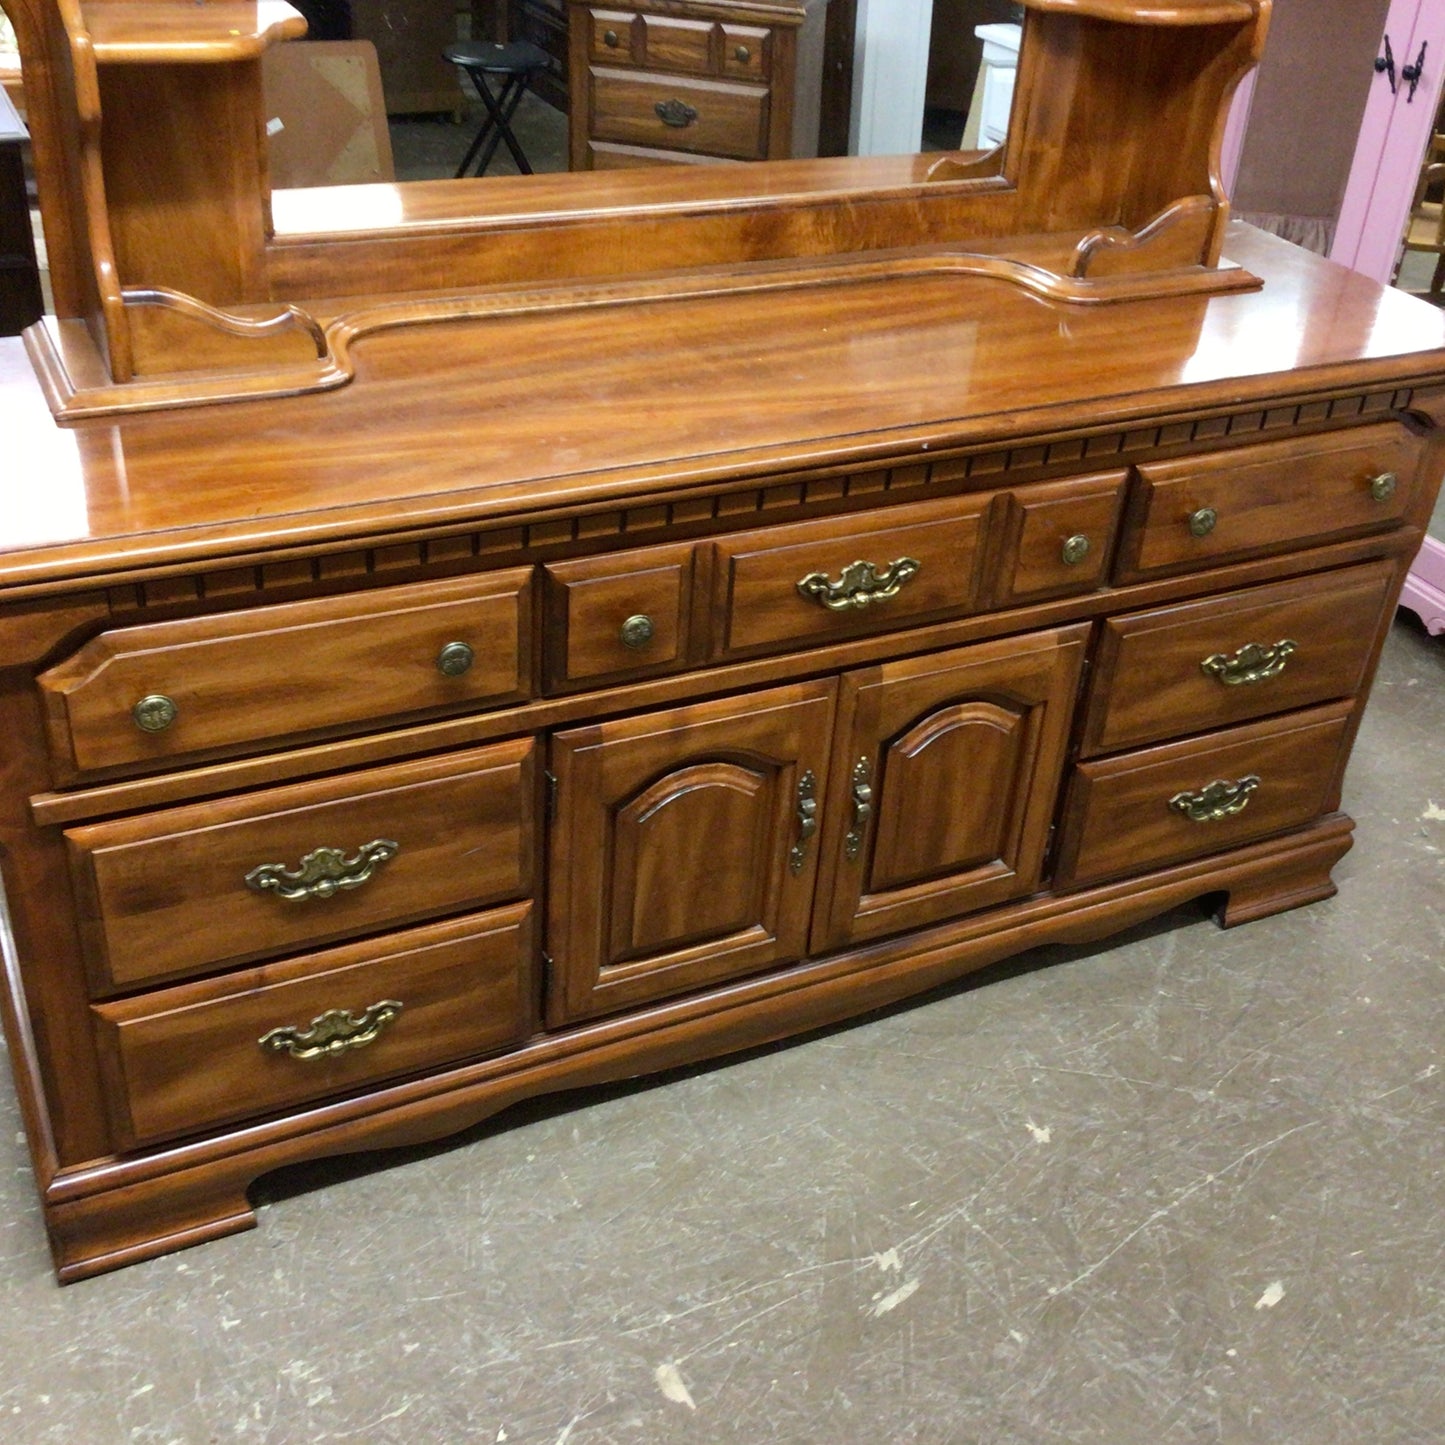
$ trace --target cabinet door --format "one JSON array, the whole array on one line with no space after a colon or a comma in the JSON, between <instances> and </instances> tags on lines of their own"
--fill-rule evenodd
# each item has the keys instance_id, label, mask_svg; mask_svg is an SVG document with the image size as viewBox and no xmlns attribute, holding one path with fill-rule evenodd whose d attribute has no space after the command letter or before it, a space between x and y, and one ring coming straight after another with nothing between
<instances>
[{"instance_id":1,"label":"cabinet door","mask_svg":"<svg viewBox=\"0 0 1445 1445\"><path fill-rule=\"evenodd\" d=\"M550 845L549 949L553 960L546 1007L552 1025L613 1011L796 960L804 955L817 865L817 829L826 776L835 683L828 679L561 732L552 741L552 768L557 780L556 815Z\"/></svg>"},{"instance_id":2,"label":"cabinet door","mask_svg":"<svg viewBox=\"0 0 1445 1445\"><path fill-rule=\"evenodd\" d=\"M1026 894L1038 888L1088 632L1078 626L883 665L846 675L842 681L831 803L824 821L819 902L812 947L819 951L927 924Z\"/></svg>"}]
</instances>

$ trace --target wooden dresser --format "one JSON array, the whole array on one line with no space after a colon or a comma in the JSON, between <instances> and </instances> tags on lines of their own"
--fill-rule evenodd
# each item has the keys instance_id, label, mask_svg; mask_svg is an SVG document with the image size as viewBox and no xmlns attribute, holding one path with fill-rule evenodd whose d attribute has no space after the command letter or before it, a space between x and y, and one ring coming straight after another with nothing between
<instances>
[{"instance_id":1,"label":"wooden dresser","mask_svg":"<svg viewBox=\"0 0 1445 1445\"><path fill-rule=\"evenodd\" d=\"M732 160L758 160L817 155L824 5L803 0L664 0L621 8L570 0L571 166L575 170Z\"/></svg>"},{"instance_id":2,"label":"wooden dresser","mask_svg":"<svg viewBox=\"0 0 1445 1445\"><path fill-rule=\"evenodd\" d=\"M881 213L904 247L775 257L586 280L586 262L615 228L647 257L646 215L673 249L753 203L750 232L780 213L693 173L594 176L565 233L545 203L546 265L573 267L570 281L442 290L441 275L493 264L553 192L517 182L504 223L460 215L482 192L470 183L411 192L409 220L319 242L279 204L263 257L276 295L301 286L312 257L329 278L414 274L412 290L229 313L135 289L111 315L209 326L259 362L173 372L140 324L105 366L79 314L0 343L0 687L4 1022L59 1277L70 1280L252 1225L246 1189L262 1173L303 1159L443 1137L529 1096L677 1066L854 1017L1043 943L1092 941L1195 898L1230 925L1326 897L1352 831L1339 790L1380 648L1445 467L1445 317L1243 226L1223 234L1223 202L1189 196L1152 229L1027 231L1022 241L929 244L908 226L1066 203L966 156L941 190L909 166L751 168L836 239ZM1036 0L1039 17L1149 50L1197 42L1183 22L1159 39L1119 0L1089 0L1115 19L1078 21L1066 0ZM1254 34L1255 0L1202 0L1190 13L1214 40ZM874 200L850 209L827 189L863 177ZM325 356L265 351L299 332ZM1039 144L1027 108L1009 145Z\"/></svg>"}]
</instances>

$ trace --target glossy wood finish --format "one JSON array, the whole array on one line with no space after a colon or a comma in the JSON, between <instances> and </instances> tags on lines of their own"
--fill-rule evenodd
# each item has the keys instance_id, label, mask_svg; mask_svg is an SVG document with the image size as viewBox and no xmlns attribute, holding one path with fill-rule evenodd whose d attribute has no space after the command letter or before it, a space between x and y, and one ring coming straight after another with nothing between
<instances>
[{"instance_id":1,"label":"glossy wood finish","mask_svg":"<svg viewBox=\"0 0 1445 1445\"><path fill-rule=\"evenodd\" d=\"M66 834L81 899L81 930L96 987L102 993L313 946L376 929L524 896L533 878L533 746L529 740L208 803L69 829ZM276 863L293 872L318 848L338 848L350 859L375 839L397 843L397 851L360 884L294 901L247 885L253 870Z\"/></svg>"},{"instance_id":2,"label":"glossy wood finish","mask_svg":"<svg viewBox=\"0 0 1445 1445\"><path fill-rule=\"evenodd\" d=\"M365 943L228 975L224 980L187 984L95 1007L98 1047L107 1075L118 1140L127 1147L282 1109L374 1084L380 1080L485 1054L521 1040L536 1024L535 958L530 935L531 905L523 904L390 937L384 945ZM316 1018L336 1009L357 1016L381 1001L397 1002L402 1008L372 1043L316 1059L263 1049L259 1040L277 1028L307 1029Z\"/></svg>"}]
</instances>

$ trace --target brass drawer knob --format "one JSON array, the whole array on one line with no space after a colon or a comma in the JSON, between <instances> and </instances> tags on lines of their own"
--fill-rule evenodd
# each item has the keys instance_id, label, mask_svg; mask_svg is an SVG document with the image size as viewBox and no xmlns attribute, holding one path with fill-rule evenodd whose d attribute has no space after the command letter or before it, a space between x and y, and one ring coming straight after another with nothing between
<instances>
[{"instance_id":1,"label":"brass drawer knob","mask_svg":"<svg viewBox=\"0 0 1445 1445\"><path fill-rule=\"evenodd\" d=\"M1191 514L1188 520L1189 531L1195 538L1202 538L1208 536L1215 529L1219 516L1213 507L1204 507L1198 509Z\"/></svg>"},{"instance_id":2,"label":"brass drawer knob","mask_svg":"<svg viewBox=\"0 0 1445 1445\"><path fill-rule=\"evenodd\" d=\"M888 565L881 574L871 562L858 560L845 567L839 579L834 582L823 572L810 573L796 584L798 593L833 612L860 609L893 598L921 569L921 562L904 556Z\"/></svg>"},{"instance_id":3,"label":"brass drawer knob","mask_svg":"<svg viewBox=\"0 0 1445 1445\"><path fill-rule=\"evenodd\" d=\"M750 49L744 45L739 45L734 52L735 58L738 63L744 65L748 64L752 57Z\"/></svg>"},{"instance_id":4,"label":"brass drawer knob","mask_svg":"<svg viewBox=\"0 0 1445 1445\"><path fill-rule=\"evenodd\" d=\"M1370 495L1376 502L1384 502L1390 500L1396 493L1398 486L1398 475L1392 471L1381 472L1370 481Z\"/></svg>"},{"instance_id":5,"label":"brass drawer knob","mask_svg":"<svg viewBox=\"0 0 1445 1445\"><path fill-rule=\"evenodd\" d=\"M651 643L655 635L655 625L652 618L644 614L637 614L626 619L621 626L619 636L623 645L633 650L642 650Z\"/></svg>"},{"instance_id":6,"label":"brass drawer knob","mask_svg":"<svg viewBox=\"0 0 1445 1445\"><path fill-rule=\"evenodd\" d=\"M330 1010L313 1019L308 1027L285 1026L270 1030L258 1040L259 1047L268 1052L283 1053L300 1060L312 1060L332 1057L372 1044L403 1009L403 1004L395 1000L382 1000L368 1007L358 1014L342 1009Z\"/></svg>"},{"instance_id":7,"label":"brass drawer knob","mask_svg":"<svg viewBox=\"0 0 1445 1445\"><path fill-rule=\"evenodd\" d=\"M1067 538L1062 547L1062 559L1065 565L1074 566L1082 562L1089 554L1091 550L1091 543L1089 538L1082 534L1076 534Z\"/></svg>"},{"instance_id":8,"label":"brass drawer knob","mask_svg":"<svg viewBox=\"0 0 1445 1445\"><path fill-rule=\"evenodd\" d=\"M262 864L251 870L244 879L248 887L259 892L271 892L288 901L304 901L329 898L344 890L355 889L368 881L379 867L397 855L400 845L393 840L377 839L362 846L353 857L347 858L341 849L329 847L318 848L304 856L296 870L287 870L283 864Z\"/></svg>"},{"instance_id":9,"label":"brass drawer knob","mask_svg":"<svg viewBox=\"0 0 1445 1445\"><path fill-rule=\"evenodd\" d=\"M671 128L683 129L689 126L697 120L699 113L695 108L678 99L674 98L657 102L654 108L655 112L663 124Z\"/></svg>"},{"instance_id":10,"label":"brass drawer knob","mask_svg":"<svg viewBox=\"0 0 1445 1445\"><path fill-rule=\"evenodd\" d=\"M163 694L152 694L141 698L132 709L132 716L137 726L143 731L150 733L159 733L170 727L178 717L178 708L173 699Z\"/></svg>"},{"instance_id":11,"label":"brass drawer knob","mask_svg":"<svg viewBox=\"0 0 1445 1445\"><path fill-rule=\"evenodd\" d=\"M1197 792L1184 791L1172 796L1167 806L1193 823L1206 823L1225 819L1242 813L1262 781L1255 775L1248 775L1236 781L1216 780Z\"/></svg>"},{"instance_id":12,"label":"brass drawer knob","mask_svg":"<svg viewBox=\"0 0 1445 1445\"><path fill-rule=\"evenodd\" d=\"M603 39L606 46L610 48L618 48L620 41L617 31L608 29L604 34Z\"/></svg>"},{"instance_id":13,"label":"brass drawer knob","mask_svg":"<svg viewBox=\"0 0 1445 1445\"><path fill-rule=\"evenodd\" d=\"M1231 655L1217 653L1202 660L1200 669L1226 686L1252 685L1283 673L1290 657L1298 650L1298 644L1291 639L1281 639L1270 647L1251 642Z\"/></svg>"},{"instance_id":14,"label":"brass drawer knob","mask_svg":"<svg viewBox=\"0 0 1445 1445\"><path fill-rule=\"evenodd\" d=\"M447 644L440 650L436 662L437 669L446 677L458 677L466 673L472 666L475 660L474 649L464 642L455 641Z\"/></svg>"}]
</instances>

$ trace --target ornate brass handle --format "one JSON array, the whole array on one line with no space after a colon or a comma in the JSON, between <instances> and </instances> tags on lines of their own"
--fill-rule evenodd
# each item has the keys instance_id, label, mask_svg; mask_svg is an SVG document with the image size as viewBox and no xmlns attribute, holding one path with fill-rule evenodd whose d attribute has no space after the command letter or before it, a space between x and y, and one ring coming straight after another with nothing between
<instances>
[{"instance_id":1,"label":"ornate brass handle","mask_svg":"<svg viewBox=\"0 0 1445 1445\"><path fill-rule=\"evenodd\" d=\"M1251 642L1232 655L1218 653L1201 660L1201 669L1227 687L1259 683L1283 672L1289 659L1298 649L1297 643L1288 639L1282 639L1270 647Z\"/></svg>"},{"instance_id":2,"label":"ornate brass handle","mask_svg":"<svg viewBox=\"0 0 1445 1445\"><path fill-rule=\"evenodd\" d=\"M287 870L283 864L264 864L253 869L245 877L246 886L260 892L273 892L290 902L329 898L341 891L357 888L369 880L380 866L398 854L400 845L393 840L377 839L362 846L353 858L346 858L342 850L329 847L319 848L303 857L297 870Z\"/></svg>"},{"instance_id":3,"label":"ornate brass handle","mask_svg":"<svg viewBox=\"0 0 1445 1445\"><path fill-rule=\"evenodd\" d=\"M795 876L800 873L805 861L808 842L816 834L818 823L817 781L812 770L806 770L799 782L797 812L798 837L789 854L789 868Z\"/></svg>"},{"instance_id":4,"label":"ornate brass handle","mask_svg":"<svg viewBox=\"0 0 1445 1445\"><path fill-rule=\"evenodd\" d=\"M171 697L161 694L151 694L140 699L132 708L132 717L138 727L147 733L159 733L170 727L178 717L178 707Z\"/></svg>"},{"instance_id":5,"label":"ornate brass handle","mask_svg":"<svg viewBox=\"0 0 1445 1445\"><path fill-rule=\"evenodd\" d=\"M873 810L872 771L869 759L865 756L856 763L852 775L851 797L853 805L853 821L851 829L845 836L844 847L845 857L850 861L854 861L860 856L864 839Z\"/></svg>"},{"instance_id":6,"label":"ornate brass handle","mask_svg":"<svg viewBox=\"0 0 1445 1445\"><path fill-rule=\"evenodd\" d=\"M1262 781L1255 775L1248 775L1236 781L1215 780L1198 792L1180 792L1169 800L1169 807L1194 823L1204 823L1226 819L1242 812Z\"/></svg>"},{"instance_id":7,"label":"ornate brass handle","mask_svg":"<svg viewBox=\"0 0 1445 1445\"><path fill-rule=\"evenodd\" d=\"M872 562L857 560L844 568L839 580L832 582L824 572L809 573L795 585L801 595L832 611L859 609L888 600L897 595L901 588L921 570L921 562L904 556L890 564L880 576Z\"/></svg>"},{"instance_id":8,"label":"ornate brass handle","mask_svg":"<svg viewBox=\"0 0 1445 1445\"><path fill-rule=\"evenodd\" d=\"M1392 471L1385 471L1372 478L1369 485L1371 497L1378 502L1384 502L1390 500L1394 495L1398 486L1398 475Z\"/></svg>"},{"instance_id":9,"label":"ornate brass handle","mask_svg":"<svg viewBox=\"0 0 1445 1445\"><path fill-rule=\"evenodd\" d=\"M285 1026L270 1030L258 1040L258 1046L267 1051L287 1054L299 1060L311 1060L335 1056L370 1045L402 1011L404 1004L395 1000L384 1000L371 1005L358 1014L342 1009L330 1010L313 1019L308 1027Z\"/></svg>"},{"instance_id":10,"label":"ornate brass handle","mask_svg":"<svg viewBox=\"0 0 1445 1445\"><path fill-rule=\"evenodd\" d=\"M1203 507L1193 511L1188 520L1188 524L1191 535L1197 538L1207 537L1215 529L1218 519L1217 511L1211 507Z\"/></svg>"},{"instance_id":11,"label":"ornate brass handle","mask_svg":"<svg viewBox=\"0 0 1445 1445\"><path fill-rule=\"evenodd\" d=\"M660 120L666 125L673 128L685 128L697 120L699 112L693 107L674 98L656 103L654 109Z\"/></svg>"}]
</instances>

